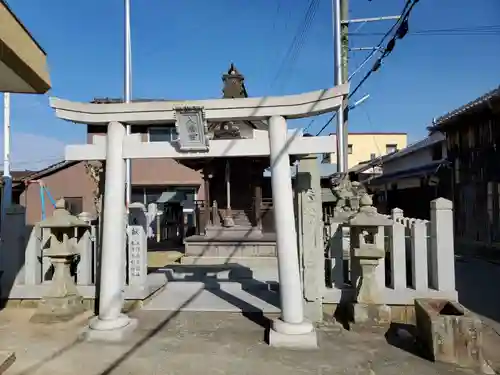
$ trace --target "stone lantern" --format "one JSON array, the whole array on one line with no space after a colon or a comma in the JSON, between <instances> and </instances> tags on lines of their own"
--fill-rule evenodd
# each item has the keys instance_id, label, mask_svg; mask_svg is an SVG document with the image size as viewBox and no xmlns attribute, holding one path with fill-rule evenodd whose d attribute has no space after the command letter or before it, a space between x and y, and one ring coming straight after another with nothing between
<instances>
[{"instance_id":1,"label":"stone lantern","mask_svg":"<svg viewBox=\"0 0 500 375\"><path fill-rule=\"evenodd\" d=\"M390 321L390 311L389 307L383 304L381 293L381 283L385 283L385 269L378 273L377 267L381 259L385 258L383 227L387 227L393 225L393 221L382 215L377 212L376 208L372 206L372 200L368 194L362 194L359 202L360 206L359 211L352 215L347 221L350 228L351 235L350 235L353 263L353 269L359 278L356 287L358 291L357 298L357 302L354 307L354 322L361 322L372 321L378 323L385 323Z\"/></svg>"},{"instance_id":2,"label":"stone lantern","mask_svg":"<svg viewBox=\"0 0 500 375\"><path fill-rule=\"evenodd\" d=\"M82 302L82 298L79 294L71 274L71 266L79 254L76 245L77 228L88 228L89 224L70 214L65 208L65 201L62 199L56 202L56 207L53 215L45 220L39 223L40 228L48 228L50 231L50 247L44 251L43 255L49 258L54 268L53 278L50 286L47 292L39 303L38 308L31 320L34 322L49 323L68 321L84 311L84 307Z\"/></svg>"}]
</instances>

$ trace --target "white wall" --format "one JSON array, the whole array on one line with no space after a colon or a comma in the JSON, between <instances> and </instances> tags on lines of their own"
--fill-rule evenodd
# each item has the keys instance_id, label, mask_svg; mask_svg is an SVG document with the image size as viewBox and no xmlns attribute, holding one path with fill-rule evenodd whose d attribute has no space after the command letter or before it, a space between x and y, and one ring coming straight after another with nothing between
<instances>
[{"instance_id":1,"label":"white wall","mask_svg":"<svg viewBox=\"0 0 500 375\"><path fill-rule=\"evenodd\" d=\"M442 133L433 133L432 135L402 150L393 157L389 157L383 164L383 173L388 174L423 166L438 160L432 160L432 151L436 144L440 142L442 149L442 159L440 160L446 159L447 153L445 138Z\"/></svg>"},{"instance_id":2,"label":"white wall","mask_svg":"<svg viewBox=\"0 0 500 375\"><path fill-rule=\"evenodd\" d=\"M387 161L383 166L383 174L389 174L413 168L416 168L428 164L432 162L432 153L430 148L426 148L419 150L405 156Z\"/></svg>"}]
</instances>

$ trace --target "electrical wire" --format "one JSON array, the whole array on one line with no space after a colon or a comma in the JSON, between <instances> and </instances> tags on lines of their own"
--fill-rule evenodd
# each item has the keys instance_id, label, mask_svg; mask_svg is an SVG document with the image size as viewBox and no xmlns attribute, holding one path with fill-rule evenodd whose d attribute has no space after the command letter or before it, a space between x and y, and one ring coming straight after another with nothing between
<instances>
[{"instance_id":1,"label":"electrical wire","mask_svg":"<svg viewBox=\"0 0 500 375\"><path fill-rule=\"evenodd\" d=\"M297 30L287 51L271 84L271 87L274 87L278 81L287 81L283 79L285 73L289 72L295 63L300 53L309 30L314 21L319 4L319 0L310 0L307 10L302 21L299 25Z\"/></svg>"},{"instance_id":2,"label":"electrical wire","mask_svg":"<svg viewBox=\"0 0 500 375\"><path fill-rule=\"evenodd\" d=\"M355 70L355 72L349 76L348 80L350 81L356 72L364 66L376 53L380 51L382 46L387 38L400 24L401 19L405 16L405 14L408 9L412 4L412 0L407 0L399 18L386 33L379 33L384 36L373 50ZM349 33L349 37L352 35L356 33Z\"/></svg>"},{"instance_id":3,"label":"electrical wire","mask_svg":"<svg viewBox=\"0 0 500 375\"><path fill-rule=\"evenodd\" d=\"M500 25L482 25L484 26L460 27L453 28L433 29L426 29L411 31L408 32L408 34L415 35L427 35L431 36L438 35L454 36L473 35L500 35ZM381 33L374 33L350 33L349 36L371 36L384 35Z\"/></svg>"},{"instance_id":4,"label":"electrical wire","mask_svg":"<svg viewBox=\"0 0 500 375\"><path fill-rule=\"evenodd\" d=\"M390 42L396 41L394 35L387 45L385 50L381 57L376 61L374 65L361 80L355 88L350 92L349 97L350 98L354 95L365 82L369 78L373 72L377 70L381 63L381 61L391 53L394 47L394 43L389 49ZM407 2L400 18L391 28L388 33L386 33L377 47L380 48L385 40L389 34L393 32L396 27L403 24L403 22L407 21L410 14L415 5L418 3L418 0L413 1L409 0Z\"/></svg>"},{"instance_id":5,"label":"electrical wire","mask_svg":"<svg viewBox=\"0 0 500 375\"><path fill-rule=\"evenodd\" d=\"M403 22L407 22L409 16L412 10L419 0L407 0L400 17L394 24L383 36L381 40L374 51L370 55L367 59L371 58L371 55L381 48L384 43L385 39L390 35L396 30L396 35ZM387 45L382 55L376 62L372 68L361 80L354 89L349 93L348 98L349 99L353 96L366 81L370 77L373 72L377 70L381 63L381 61L391 53L394 47L394 43L396 36L393 36L391 40ZM320 135L327 126L332 122L336 115L335 112L328 121L320 130L316 135L316 136ZM390 48L391 41L393 44Z\"/></svg>"}]
</instances>

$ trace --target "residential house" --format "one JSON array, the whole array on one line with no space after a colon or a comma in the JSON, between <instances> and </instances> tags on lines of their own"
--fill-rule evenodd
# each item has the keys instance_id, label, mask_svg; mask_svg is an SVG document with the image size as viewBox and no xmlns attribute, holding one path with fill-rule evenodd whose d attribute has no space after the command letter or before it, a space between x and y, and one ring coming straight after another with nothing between
<instances>
[{"instance_id":1,"label":"residential house","mask_svg":"<svg viewBox=\"0 0 500 375\"><path fill-rule=\"evenodd\" d=\"M348 133L348 140L347 150L348 154L348 168L351 168L365 161L375 159L381 156L389 154L407 147L407 133L373 132L375 133ZM332 164L336 163L336 153L324 155L323 162Z\"/></svg>"},{"instance_id":2,"label":"residential house","mask_svg":"<svg viewBox=\"0 0 500 375\"><path fill-rule=\"evenodd\" d=\"M367 187L376 194L378 207L380 211L389 213L393 208L401 208L409 216L428 220L430 201L438 197L450 197L450 175L446 157L445 136L439 132L433 132L427 137L401 150L360 165L356 169L357 174L369 170L377 169L380 173L366 180Z\"/></svg>"},{"instance_id":3,"label":"residential house","mask_svg":"<svg viewBox=\"0 0 500 375\"><path fill-rule=\"evenodd\" d=\"M446 136L447 155L452 167L452 182L455 219L455 232L457 239L468 244L477 244L483 246L497 245L500 241L500 91L499 87L437 119L431 129L443 132Z\"/></svg>"}]
</instances>

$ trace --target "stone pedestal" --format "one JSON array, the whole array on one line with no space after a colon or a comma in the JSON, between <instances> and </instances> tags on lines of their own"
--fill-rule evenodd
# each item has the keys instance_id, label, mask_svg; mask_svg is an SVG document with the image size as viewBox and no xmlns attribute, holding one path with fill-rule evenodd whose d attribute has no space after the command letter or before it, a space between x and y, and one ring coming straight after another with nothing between
<instances>
[{"instance_id":1,"label":"stone pedestal","mask_svg":"<svg viewBox=\"0 0 500 375\"><path fill-rule=\"evenodd\" d=\"M391 319L390 308L383 303L383 299L381 293L381 288L385 285L380 285L381 281L377 271L382 264L381 263L385 256L383 231L383 227L392 225L393 222L382 215L378 214L375 208L371 204L371 200L366 194L360 198L360 210L348 220L349 225L351 228L352 264L352 270L356 269L359 273L356 287L358 291L357 298L357 302L354 307L354 323L368 323L383 324L390 323Z\"/></svg>"},{"instance_id":2,"label":"stone pedestal","mask_svg":"<svg viewBox=\"0 0 500 375\"><path fill-rule=\"evenodd\" d=\"M52 285L48 294L42 298L34 315L32 316L31 321L35 323L53 323L69 321L85 311L81 296L79 294L70 273L70 266L72 263L72 256L58 258L52 257L51 261L55 269Z\"/></svg>"},{"instance_id":3,"label":"stone pedestal","mask_svg":"<svg viewBox=\"0 0 500 375\"><path fill-rule=\"evenodd\" d=\"M391 309L386 305L381 303L382 299L379 285L375 273L375 269L379 264L379 260L384 257L384 250L365 245L365 247L354 249L354 256L359 264L361 273L360 285L358 287L358 291L357 302L354 306L354 323L361 323L370 322L378 324L383 324L390 323L391 319Z\"/></svg>"},{"instance_id":4,"label":"stone pedestal","mask_svg":"<svg viewBox=\"0 0 500 375\"><path fill-rule=\"evenodd\" d=\"M457 302L440 299L415 299L415 309L417 328L417 336L428 356L431 360L454 364L463 367L474 368L488 373L488 367L484 360L482 348L482 322L479 318Z\"/></svg>"},{"instance_id":5,"label":"stone pedestal","mask_svg":"<svg viewBox=\"0 0 500 375\"><path fill-rule=\"evenodd\" d=\"M81 338L86 341L108 342L115 343L121 342L130 337L137 327L138 323L136 319L130 319L126 314L121 314L117 317L113 317L113 319L106 320L102 319L97 316L91 319L89 326L85 328L81 335Z\"/></svg>"},{"instance_id":6,"label":"stone pedestal","mask_svg":"<svg viewBox=\"0 0 500 375\"><path fill-rule=\"evenodd\" d=\"M230 228L235 226L235 224L232 216L230 212L231 212L229 208L229 213L226 213L226 214L223 219L223 223L224 227Z\"/></svg>"},{"instance_id":7,"label":"stone pedestal","mask_svg":"<svg viewBox=\"0 0 500 375\"><path fill-rule=\"evenodd\" d=\"M274 347L296 349L314 349L318 348L318 343L317 334L312 323L305 321L297 324L287 323L280 319L276 319L272 322L272 326L269 332L269 345Z\"/></svg>"}]
</instances>

